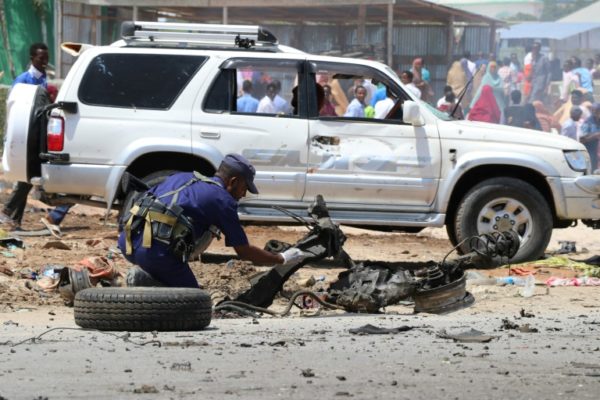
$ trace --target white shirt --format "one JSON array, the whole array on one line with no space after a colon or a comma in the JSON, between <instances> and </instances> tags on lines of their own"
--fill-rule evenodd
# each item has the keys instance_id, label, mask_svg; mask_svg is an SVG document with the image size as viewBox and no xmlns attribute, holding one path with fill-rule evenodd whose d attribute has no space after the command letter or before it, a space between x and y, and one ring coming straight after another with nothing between
<instances>
[{"instance_id":1,"label":"white shirt","mask_svg":"<svg viewBox=\"0 0 600 400\"><path fill-rule=\"evenodd\" d=\"M467 59L467 66L472 75L474 75L476 71L476 66L475 62L471 62L473 61Z\"/></svg>"},{"instance_id":2,"label":"white shirt","mask_svg":"<svg viewBox=\"0 0 600 400\"><path fill-rule=\"evenodd\" d=\"M391 98L387 97L386 99L378 101L375 105L374 107L375 113L375 118L378 119L384 119L395 104L393 100Z\"/></svg>"},{"instance_id":3,"label":"white shirt","mask_svg":"<svg viewBox=\"0 0 600 400\"><path fill-rule=\"evenodd\" d=\"M579 76L571 70L567 72L563 71L562 74L562 79L563 77L562 83L560 97L562 101L567 101L570 95L570 90L580 87Z\"/></svg>"},{"instance_id":4,"label":"white shirt","mask_svg":"<svg viewBox=\"0 0 600 400\"><path fill-rule=\"evenodd\" d=\"M275 103L269 97L265 95L260 101L256 112L258 113L275 114L277 113L277 108Z\"/></svg>"}]
</instances>

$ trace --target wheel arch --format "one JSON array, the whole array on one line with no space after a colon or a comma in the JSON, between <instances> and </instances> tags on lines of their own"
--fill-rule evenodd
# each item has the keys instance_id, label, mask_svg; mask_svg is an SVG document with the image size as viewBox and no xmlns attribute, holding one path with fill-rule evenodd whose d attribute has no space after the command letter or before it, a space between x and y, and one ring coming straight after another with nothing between
<instances>
[{"instance_id":1,"label":"wheel arch","mask_svg":"<svg viewBox=\"0 0 600 400\"><path fill-rule=\"evenodd\" d=\"M447 204L445 221L446 225L451 224L454 219L460 201L468 192L472 188L484 180L492 178L505 177L518 179L528 183L538 190L548 203L554 220L554 224L558 223L556 216L556 207L551 189L544 176L537 171L530 168L512 165L493 164L477 166L466 172L461 176L454 187Z\"/></svg>"},{"instance_id":2,"label":"wheel arch","mask_svg":"<svg viewBox=\"0 0 600 400\"><path fill-rule=\"evenodd\" d=\"M130 164L125 171L130 173L138 178L142 178L152 173L162 170L193 171L197 171L205 175L210 176L214 175L217 167L210 161L204 157L187 153L171 152L154 152L141 155ZM122 200L124 194L119 186L114 199Z\"/></svg>"}]
</instances>

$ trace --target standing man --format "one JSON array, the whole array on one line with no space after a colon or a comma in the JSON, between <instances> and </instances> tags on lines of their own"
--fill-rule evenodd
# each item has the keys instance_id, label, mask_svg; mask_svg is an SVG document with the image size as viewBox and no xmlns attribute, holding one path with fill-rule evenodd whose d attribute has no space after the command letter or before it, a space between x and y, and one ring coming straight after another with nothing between
<instances>
[{"instance_id":1,"label":"standing man","mask_svg":"<svg viewBox=\"0 0 600 400\"><path fill-rule=\"evenodd\" d=\"M237 212L239 200L245 196L247 191L257 195L258 191L254 183L255 168L240 154L228 154L223 159L214 177L208 178L194 172L176 173L148 191L135 202L125 226L118 239L118 245L127 260L139 266L155 280L169 287L185 287L198 288L199 285L190 268L188 261L192 256L197 256L208 247L214 236L224 233L226 246L233 247L240 258L262 264L294 264L300 262L311 255L296 248L291 248L279 254L273 254L250 244L240 222Z\"/></svg>"},{"instance_id":2,"label":"standing man","mask_svg":"<svg viewBox=\"0 0 600 400\"><path fill-rule=\"evenodd\" d=\"M598 144L600 137L600 103L593 103L591 116L584 121L581 127L581 131L580 142L584 144L589 153L592 173L598 168L598 157L597 153L598 149Z\"/></svg>"},{"instance_id":3,"label":"standing man","mask_svg":"<svg viewBox=\"0 0 600 400\"><path fill-rule=\"evenodd\" d=\"M43 43L35 43L30 46L30 57L31 65L29 69L18 76L13 82L13 86L19 83L25 84L38 85L48 89L46 70L49 59L48 47ZM27 197L32 187L31 183L23 182L17 182L13 192L0 213L0 223L9 225L13 229L20 229L21 224L24 212L27 202ZM65 205L57 207L49 213L42 221L49 229L53 234L57 235L61 234L58 226L68 211L71 205Z\"/></svg>"},{"instance_id":4,"label":"standing man","mask_svg":"<svg viewBox=\"0 0 600 400\"><path fill-rule=\"evenodd\" d=\"M586 101L594 102L593 93L594 92L593 85L593 79L591 74L588 68L582 67L581 61L578 57L574 56L571 58L573 65L573 71L579 78L580 87L585 90L584 97Z\"/></svg>"},{"instance_id":5,"label":"standing man","mask_svg":"<svg viewBox=\"0 0 600 400\"><path fill-rule=\"evenodd\" d=\"M547 89L550 82L551 75L549 59L541 53L541 42L535 42L532 47L531 54L531 73L527 78L531 84L531 91L526 102L531 103L536 100L544 102L546 99Z\"/></svg>"},{"instance_id":6,"label":"standing man","mask_svg":"<svg viewBox=\"0 0 600 400\"><path fill-rule=\"evenodd\" d=\"M412 72L408 70L406 70L401 73L400 78L401 82L405 85L405 87L413 93L417 98L421 98L422 93L420 89L416 86L413 80L414 76Z\"/></svg>"},{"instance_id":7,"label":"standing man","mask_svg":"<svg viewBox=\"0 0 600 400\"><path fill-rule=\"evenodd\" d=\"M237 100L236 108L237 112L250 113L255 113L257 110L259 102L257 99L252 96L252 84L250 80L244 80L242 86L242 90L243 94Z\"/></svg>"},{"instance_id":8,"label":"standing man","mask_svg":"<svg viewBox=\"0 0 600 400\"><path fill-rule=\"evenodd\" d=\"M271 82L266 85L266 93L264 97L260 101L257 108L257 113L276 114L277 112L277 107L274 101L275 97L277 93L277 87L275 83Z\"/></svg>"},{"instance_id":9,"label":"standing man","mask_svg":"<svg viewBox=\"0 0 600 400\"><path fill-rule=\"evenodd\" d=\"M365 108L366 106L365 101L367 96L367 92L366 88L359 84L354 90L354 95L355 97L348 106L348 107L343 117L361 118L365 118Z\"/></svg>"}]
</instances>

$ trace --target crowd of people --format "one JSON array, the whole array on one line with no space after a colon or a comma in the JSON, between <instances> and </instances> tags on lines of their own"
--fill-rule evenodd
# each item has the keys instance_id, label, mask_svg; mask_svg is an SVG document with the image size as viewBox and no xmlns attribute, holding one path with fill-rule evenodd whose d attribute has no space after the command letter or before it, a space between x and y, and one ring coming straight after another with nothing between
<instances>
[{"instance_id":1,"label":"crowd of people","mask_svg":"<svg viewBox=\"0 0 600 400\"><path fill-rule=\"evenodd\" d=\"M600 136L600 104L594 101L594 79L600 79L600 53L593 59L586 59L584 64L578 56L573 56L563 62L559 98L557 102L551 102L549 94L551 79L551 68L549 60L541 51L540 42L535 42L521 63L516 54L498 61L492 53L486 59L481 52L475 61L471 61L471 55L467 53L452 64L448 72L444 100L437 103L437 108L442 111L447 111L460 94L465 118L469 120L508 125L561 134L583 143L589 151L593 170L598 169L598 143Z\"/></svg>"},{"instance_id":2,"label":"crowd of people","mask_svg":"<svg viewBox=\"0 0 600 400\"><path fill-rule=\"evenodd\" d=\"M515 54L498 60L493 53L485 56L481 51L474 61L468 52L450 66L443 95L437 100L432 89L431 74L421 57L415 58L410 67L398 73L404 89L413 96L459 119L507 125L560 134L582 142L590 152L593 170L597 169L600 115L593 110L600 108L594 101L593 91L594 79L600 79L600 54L583 62L579 57L573 56L563 62L559 97L556 103L550 100L549 91L553 73L549 59L543 54L540 42L535 42L522 60ZM365 76L359 77L348 74L334 74L316 74L319 95L320 116L385 119L394 107L397 97L373 77ZM289 90L296 82L285 81L285 96L281 94L282 86L280 80L266 73L255 73L244 76L241 71L238 81L240 85L237 102L237 111L242 112L295 115L297 111Z\"/></svg>"}]
</instances>

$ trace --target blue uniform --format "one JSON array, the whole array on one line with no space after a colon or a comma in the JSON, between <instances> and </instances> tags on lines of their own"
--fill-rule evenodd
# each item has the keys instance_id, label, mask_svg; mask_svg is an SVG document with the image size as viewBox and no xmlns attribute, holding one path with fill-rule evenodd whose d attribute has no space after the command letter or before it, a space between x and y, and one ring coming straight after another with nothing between
<instances>
[{"instance_id":1,"label":"blue uniform","mask_svg":"<svg viewBox=\"0 0 600 400\"><path fill-rule=\"evenodd\" d=\"M593 114L585 120L581 127L581 135L580 139L593 134L600 132L600 120L596 120ZM591 165L592 172L598 168L598 159L597 155L598 145L598 138L590 141L583 143L586 148L588 152L590 157Z\"/></svg>"},{"instance_id":2,"label":"blue uniform","mask_svg":"<svg viewBox=\"0 0 600 400\"><path fill-rule=\"evenodd\" d=\"M237 99L237 111L247 113L256 113L259 103L257 99L253 97L249 94L244 94Z\"/></svg>"},{"instance_id":3,"label":"blue uniform","mask_svg":"<svg viewBox=\"0 0 600 400\"><path fill-rule=\"evenodd\" d=\"M220 229L225 236L225 245L231 247L247 245L248 239L242 227L237 213L238 203L223 187L223 181L219 178L214 176L213 180L219 185L199 181L185 188L179 192L176 204L183 208L185 216L191 219L195 238L199 237L207 231L212 224ZM170 287L199 287L189 265L173 254L166 244L153 240L150 248L142 247L143 225L137 231L131 231L132 247L132 255L125 255L126 243L124 230L119 236L118 245L127 260L139 266L157 280ZM194 177L193 173L186 172L173 174L160 184L152 188L150 192L156 195L160 195L178 189ZM166 205L170 204L172 195L163 197L159 200Z\"/></svg>"},{"instance_id":4,"label":"blue uniform","mask_svg":"<svg viewBox=\"0 0 600 400\"><path fill-rule=\"evenodd\" d=\"M15 78L13 82L13 86L18 83L30 84L35 85L39 85L47 89L47 77L45 73L42 73L32 66L29 70L24 72ZM37 74L40 77L36 77Z\"/></svg>"}]
</instances>

